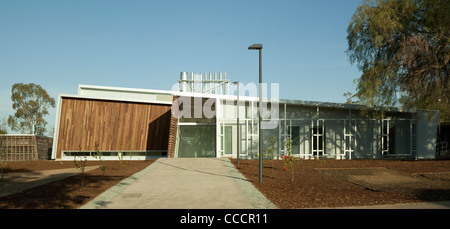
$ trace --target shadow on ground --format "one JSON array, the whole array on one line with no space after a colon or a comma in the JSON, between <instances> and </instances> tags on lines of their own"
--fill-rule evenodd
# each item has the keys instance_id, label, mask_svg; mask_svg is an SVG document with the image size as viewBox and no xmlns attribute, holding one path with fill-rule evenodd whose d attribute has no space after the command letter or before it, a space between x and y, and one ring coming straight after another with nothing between
<instances>
[{"instance_id":1,"label":"shadow on ground","mask_svg":"<svg viewBox=\"0 0 450 229\"><path fill-rule=\"evenodd\" d=\"M119 181L125 177L119 176L113 176L91 175L87 174L84 178L80 175L75 176L56 181L29 189L22 192L0 197L0 208L17 209L15 208L28 209L67 209L85 203L91 199L89 193L102 187L103 183ZM82 179L84 184L82 186Z\"/></svg>"}]
</instances>

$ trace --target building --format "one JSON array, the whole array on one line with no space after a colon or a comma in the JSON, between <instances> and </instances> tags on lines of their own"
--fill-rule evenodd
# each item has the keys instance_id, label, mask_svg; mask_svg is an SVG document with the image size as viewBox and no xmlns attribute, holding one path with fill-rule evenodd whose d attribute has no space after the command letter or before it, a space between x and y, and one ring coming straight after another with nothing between
<instances>
[{"instance_id":1,"label":"building","mask_svg":"<svg viewBox=\"0 0 450 229\"><path fill-rule=\"evenodd\" d=\"M436 157L440 159L449 159L450 157L449 145L450 139L450 122L443 122L439 124L438 130L438 134L436 148Z\"/></svg>"},{"instance_id":2,"label":"building","mask_svg":"<svg viewBox=\"0 0 450 229\"><path fill-rule=\"evenodd\" d=\"M182 72L180 78L178 88L173 90L155 90L79 85L78 95L59 95L52 158L60 160L72 160L78 156L86 156L87 160L95 159L95 152L101 152L102 159L113 160L118 159L119 152L124 152L125 159L138 160L162 156L173 157L236 157L238 144L240 148L240 158L257 158L259 150L258 113L258 98L254 96L239 96L239 109L237 109L237 97L231 89L225 74L197 74ZM291 151L297 158L323 158L346 159L369 158L396 158L427 159L436 158L436 140L439 116L438 111L418 110L402 110L398 108L389 108L375 117L372 110L359 105L280 99L264 99L263 107L271 107L263 111L264 116L262 122L270 126L262 131L263 149L274 146L277 157L287 154L286 139L291 139ZM269 143L272 135L275 142ZM239 126L237 120L239 111Z\"/></svg>"},{"instance_id":3,"label":"building","mask_svg":"<svg viewBox=\"0 0 450 229\"><path fill-rule=\"evenodd\" d=\"M28 161L47 160L51 159L52 151L53 139L49 137L32 134L0 134L0 159L7 161Z\"/></svg>"}]
</instances>

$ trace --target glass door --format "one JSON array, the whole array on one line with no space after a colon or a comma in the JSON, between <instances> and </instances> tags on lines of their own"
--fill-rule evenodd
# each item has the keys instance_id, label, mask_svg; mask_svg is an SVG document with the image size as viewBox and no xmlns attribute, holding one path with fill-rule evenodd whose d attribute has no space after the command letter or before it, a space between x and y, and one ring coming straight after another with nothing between
<instances>
[{"instance_id":1,"label":"glass door","mask_svg":"<svg viewBox=\"0 0 450 229\"><path fill-rule=\"evenodd\" d=\"M199 157L215 157L216 143L216 125L179 125L178 127L179 131L177 153L177 157L181 158L186 157L196 158Z\"/></svg>"},{"instance_id":2,"label":"glass door","mask_svg":"<svg viewBox=\"0 0 450 229\"><path fill-rule=\"evenodd\" d=\"M232 126L227 125L223 125L222 127L221 125L221 156L227 156L231 157L232 155L233 150L232 145Z\"/></svg>"}]
</instances>

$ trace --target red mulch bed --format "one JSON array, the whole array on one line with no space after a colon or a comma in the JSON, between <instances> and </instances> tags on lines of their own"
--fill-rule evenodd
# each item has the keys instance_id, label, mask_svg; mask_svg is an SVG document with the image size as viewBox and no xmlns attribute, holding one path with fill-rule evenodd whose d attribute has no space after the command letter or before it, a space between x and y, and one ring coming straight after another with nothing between
<instances>
[{"instance_id":1,"label":"red mulch bed","mask_svg":"<svg viewBox=\"0 0 450 229\"><path fill-rule=\"evenodd\" d=\"M433 201L450 200L450 190L442 190L437 193L433 193L425 192L421 194L398 193L394 192L374 191L336 177L318 172L314 168L348 168L381 167L412 173L421 173L450 172L450 161L446 160L418 161L384 160L295 160L294 181L292 181L291 174L285 171L282 160L274 160L274 167L270 161L263 162L263 182L259 184L259 174L258 170L259 162L256 160L241 160L239 165L236 164L236 160L232 158L232 162L239 171L248 179L269 199L280 208L285 209L341 207L352 206L362 206L407 203L423 201Z\"/></svg>"},{"instance_id":2,"label":"red mulch bed","mask_svg":"<svg viewBox=\"0 0 450 229\"><path fill-rule=\"evenodd\" d=\"M105 161L103 162L106 167L105 173L99 168L95 169L86 173L84 179L84 185L82 185L82 175L77 175L43 185L18 193L0 197L0 208L13 209L75 209L80 207L111 187L115 185L124 179L142 170L156 160L146 160L144 161L125 161L123 168L122 170L118 161ZM69 168L75 168L74 161L39 161L27 162L7 162L6 172L22 172ZM97 161L88 161L86 166L102 165Z\"/></svg>"},{"instance_id":3,"label":"red mulch bed","mask_svg":"<svg viewBox=\"0 0 450 229\"><path fill-rule=\"evenodd\" d=\"M450 172L450 161L411 161L389 160L297 160L295 166L295 178L292 183L291 175L284 170L282 161L274 160L274 166L269 162L264 162L263 183L259 183L258 176L258 160L240 160L240 164L236 165L236 159L231 160L239 171L248 179L268 198L281 209L303 208L312 208L358 206L404 203L427 201L450 200L450 190L438 193L426 193L422 195L377 191L370 190L339 178L318 172L314 168L347 168L382 167L412 173ZM105 161L106 170L104 175L100 168L87 172L83 187L81 183L82 175L77 175L27 190L21 193L0 197L0 208L13 209L75 209L80 207L117 183L150 165L154 160L144 161L127 161L122 172L118 161ZM8 162L6 172L17 172L36 171L48 169L74 168L74 163L70 161L59 162L55 161L39 161L35 162ZM88 161L87 166L100 165L100 162Z\"/></svg>"}]
</instances>

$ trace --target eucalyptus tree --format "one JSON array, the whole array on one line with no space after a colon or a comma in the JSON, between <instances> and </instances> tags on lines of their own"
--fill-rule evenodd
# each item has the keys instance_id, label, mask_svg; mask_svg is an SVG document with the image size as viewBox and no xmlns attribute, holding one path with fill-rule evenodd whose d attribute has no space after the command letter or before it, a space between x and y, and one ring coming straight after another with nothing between
<instances>
[{"instance_id":1,"label":"eucalyptus tree","mask_svg":"<svg viewBox=\"0 0 450 229\"><path fill-rule=\"evenodd\" d=\"M348 49L347 53L352 64L356 63L362 74L360 78L356 80L356 92L353 96L358 98L359 102L373 108L400 105L406 108L415 108L440 110L441 121L450 121L450 87L449 71L450 49L449 43L450 39L450 0L379 0L375 1L365 0L359 6L353 16L347 30Z\"/></svg>"}]
</instances>

